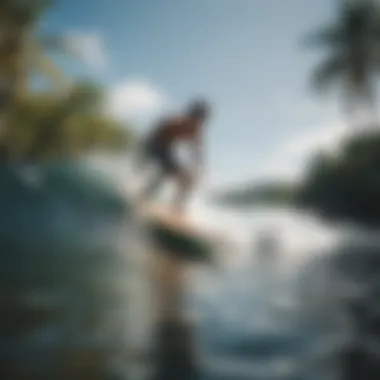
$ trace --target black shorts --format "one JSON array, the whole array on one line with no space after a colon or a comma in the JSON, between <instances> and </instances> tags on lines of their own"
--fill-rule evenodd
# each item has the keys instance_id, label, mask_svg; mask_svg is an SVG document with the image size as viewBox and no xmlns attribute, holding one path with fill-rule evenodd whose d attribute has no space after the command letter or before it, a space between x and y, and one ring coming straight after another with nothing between
<instances>
[{"instance_id":1,"label":"black shorts","mask_svg":"<svg viewBox=\"0 0 380 380\"><path fill-rule=\"evenodd\" d=\"M156 163L165 174L177 174L180 170L180 166L178 162L171 146L163 145L156 144L147 142L146 147L146 151L147 157Z\"/></svg>"}]
</instances>

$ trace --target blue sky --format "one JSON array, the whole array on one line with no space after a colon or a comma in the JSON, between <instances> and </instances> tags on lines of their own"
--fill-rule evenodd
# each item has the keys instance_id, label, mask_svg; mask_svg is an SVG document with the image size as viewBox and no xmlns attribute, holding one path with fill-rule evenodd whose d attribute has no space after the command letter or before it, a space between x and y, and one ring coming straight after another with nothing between
<instances>
[{"instance_id":1,"label":"blue sky","mask_svg":"<svg viewBox=\"0 0 380 380\"><path fill-rule=\"evenodd\" d=\"M214 105L214 115L207 134L208 158L208 186L231 181L246 180L269 162L276 151L294 137L308 132L308 128L328 122L330 117L327 101L311 96L308 82L310 71L319 54L302 48L302 38L308 31L333 17L333 0L306 1L302 0L181 0L83 0L79 1L65 0L53 9L44 23L45 28L55 31L91 36L97 40L100 53L104 55L101 70L89 70L83 65L69 63L71 72L81 75L91 75L111 88L143 83L155 92L157 102L161 99L161 104L176 110L197 94L206 96Z\"/></svg>"}]
</instances>

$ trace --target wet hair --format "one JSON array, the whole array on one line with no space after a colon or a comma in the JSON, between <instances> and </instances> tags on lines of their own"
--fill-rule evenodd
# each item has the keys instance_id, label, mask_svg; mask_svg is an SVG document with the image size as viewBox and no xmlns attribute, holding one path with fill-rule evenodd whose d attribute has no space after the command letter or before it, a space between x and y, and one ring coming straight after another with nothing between
<instances>
[{"instance_id":1,"label":"wet hair","mask_svg":"<svg viewBox=\"0 0 380 380\"><path fill-rule=\"evenodd\" d=\"M209 115L210 111L210 107L206 101L202 100L197 100L192 102L188 108L188 112L187 113L191 118L200 119L206 118Z\"/></svg>"}]
</instances>

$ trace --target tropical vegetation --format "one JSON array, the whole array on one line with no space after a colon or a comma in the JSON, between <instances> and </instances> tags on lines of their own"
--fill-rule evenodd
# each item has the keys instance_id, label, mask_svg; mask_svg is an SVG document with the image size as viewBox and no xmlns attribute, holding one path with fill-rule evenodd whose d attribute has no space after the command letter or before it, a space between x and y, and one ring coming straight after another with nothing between
<instances>
[{"instance_id":1,"label":"tropical vegetation","mask_svg":"<svg viewBox=\"0 0 380 380\"><path fill-rule=\"evenodd\" d=\"M49 55L50 51L63 53L73 58L75 52L69 39L65 36L47 35L40 31L39 22L53 3L48 0L5 0L0 7L0 112L2 157L14 160L28 160L85 153L93 149L114 149L125 148L131 143L131 129L113 119L102 107L102 88L94 84L72 82L64 72ZM48 78L50 84L38 90L33 85L42 75Z\"/></svg>"},{"instance_id":2,"label":"tropical vegetation","mask_svg":"<svg viewBox=\"0 0 380 380\"><path fill-rule=\"evenodd\" d=\"M338 17L332 24L324 25L306 37L307 45L324 50L325 54L320 64L314 69L312 77L312 87L318 91L325 91L333 86L337 88L342 98L343 110L350 124L359 124L362 117L361 111L365 112L366 116L371 118L371 122L377 121L375 80L379 72L380 30L380 9L377 0L356 0L350 1L342 0L337 2L339 7Z\"/></svg>"}]
</instances>

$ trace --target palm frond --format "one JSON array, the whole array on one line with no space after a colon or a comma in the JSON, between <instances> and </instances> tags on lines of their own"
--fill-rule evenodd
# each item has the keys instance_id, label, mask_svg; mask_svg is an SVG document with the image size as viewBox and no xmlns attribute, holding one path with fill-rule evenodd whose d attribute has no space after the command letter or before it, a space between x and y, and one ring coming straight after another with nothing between
<instances>
[{"instance_id":1,"label":"palm frond","mask_svg":"<svg viewBox=\"0 0 380 380\"><path fill-rule=\"evenodd\" d=\"M37 38L38 42L43 49L47 51L58 53L62 53L70 56L75 57L80 59L81 57L77 50L74 47L72 43L71 38L65 35L38 35Z\"/></svg>"},{"instance_id":2,"label":"palm frond","mask_svg":"<svg viewBox=\"0 0 380 380\"><path fill-rule=\"evenodd\" d=\"M344 45L346 41L346 35L344 30L339 26L329 25L317 31L309 34L303 40L303 44L307 47L327 47L333 49L340 47Z\"/></svg>"},{"instance_id":3,"label":"palm frond","mask_svg":"<svg viewBox=\"0 0 380 380\"><path fill-rule=\"evenodd\" d=\"M347 64L343 56L339 55L335 55L322 62L315 70L312 79L312 87L319 92L323 92L330 85L336 80L340 79L340 78L344 73Z\"/></svg>"},{"instance_id":4,"label":"palm frond","mask_svg":"<svg viewBox=\"0 0 380 380\"><path fill-rule=\"evenodd\" d=\"M43 49L39 44L35 42L31 42L32 46L31 47L32 61L33 59L34 64L44 75L48 76L51 81L57 88L63 91L67 90L70 86L70 81L59 67L55 65L55 63L44 53Z\"/></svg>"},{"instance_id":5,"label":"palm frond","mask_svg":"<svg viewBox=\"0 0 380 380\"><path fill-rule=\"evenodd\" d=\"M22 0L18 0L8 1L8 0L3 2L3 8L10 19L15 22L20 26L24 27L32 24L37 21L46 9L52 5L52 0L32 0L28 1Z\"/></svg>"},{"instance_id":6,"label":"palm frond","mask_svg":"<svg viewBox=\"0 0 380 380\"><path fill-rule=\"evenodd\" d=\"M82 112L87 111L100 111L100 109L104 99L104 95L101 88L93 83L89 82L78 82L73 86L68 93L67 100L67 105L72 109L77 109Z\"/></svg>"}]
</instances>

